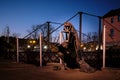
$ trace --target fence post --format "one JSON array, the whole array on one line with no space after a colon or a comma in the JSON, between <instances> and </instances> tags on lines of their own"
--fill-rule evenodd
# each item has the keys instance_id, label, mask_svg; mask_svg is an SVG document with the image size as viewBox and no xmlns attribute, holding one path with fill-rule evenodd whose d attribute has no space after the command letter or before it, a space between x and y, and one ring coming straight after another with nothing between
<instances>
[{"instance_id":1,"label":"fence post","mask_svg":"<svg viewBox=\"0 0 120 80\"><path fill-rule=\"evenodd\" d=\"M40 67L42 67L42 34L40 33L39 41L39 45L40 49L39 48L40 52L40 56L39 54L40 60Z\"/></svg>"},{"instance_id":2,"label":"fence post","mask_svg":"<svg viewBox=\"0 0 120 80\"><path fill-rule=\"evenodd\" d=\"M19 63L19 42L18 38L16 38L17 46L17 63Z\"/></svg>"},{"instance_id":3,"label":"fence post","mask_svg":"<svg viewBox=\"0 0 120 80\"><path fill-rule=\"evenodd\" d=\"M62 44L62 32L60 32L60 36L59 43ZM62 64L62 61L60 57L60 64Z\"/></svg>"},{"instance_id":4,"label":"fence post","mask_svg":"<svg viewBox=\"0 0 120 80\"><path fill-rule=\"evenodd\" d=\"M106 47L105 41L105 37L106 33L105 35L106 27L104 24L103 31L103 70L105 67L105 58L106 48L105 45Z\"/></svg>"}]
</instances>

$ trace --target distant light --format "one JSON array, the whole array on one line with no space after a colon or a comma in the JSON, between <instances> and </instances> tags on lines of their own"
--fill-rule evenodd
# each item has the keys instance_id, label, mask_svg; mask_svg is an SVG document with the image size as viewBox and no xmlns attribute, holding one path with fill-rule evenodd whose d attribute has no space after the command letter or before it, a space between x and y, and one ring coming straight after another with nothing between
<instances>
[{"instance_id":1,"label":"distant light","mask_svg":"<svg viewBox=\"0 0 120 80\"><path fill-rule=\"evenodd\" d=\"M47 49L47 46L45 44L44 49Z\"/></svg>"},{"instance_id":2,"label":"distant light","mask_svg":"<svg viewBox=\"0 0 120 80\"><path fill-rule=\"evenodd\" d=\"M96 50L98 50L98 44L96 47Z\"/></svg>"},{"instance_id":3,"label":"distant light","mask_svg":"<svg viewBox=\"0 0 120 80\"><path fill-rule=\"evenodd\" d=\"M30 48L32 46L28 45L27 48Z\"/></svg>"},{"instance_id":4,"label":"distant light","mask_svg":"<svg viewBox=\"0 0 120 80\"><path fill-rule=\"evenodd\" d=\"M30 43L32 43L31 39L29 42Z\"/></svg>"},{"instance_id":5,"label":"distant light","mask_svg":"<svg viewBox=\"0 0 120 80\"><path fill-rule=\"evenodd\" d=\"M100 49L101 51L103 48L101 44ZM98 44L96 47L96 50L98 50Z\"/></svg>"},{"instance_id":6,"label":"distant light","mask_svg":"<svg viewBox=\"0 0 120 80\"><path fill-rule=\"evenodd\" d=\"M90 46L93 47L93 45Z\"/></svg>"},{"instance_id":7,"label":"distant light","mask_svg":"<svg viewBox=\"0 0 120 80\"><path fill-rule=\"evenodd\" d=\"M82 48L85 50L86 50L86 47Z\"/></svg>"},{"instance_id":8,"label":"distant light","mask_svg":"<svg viewBox=\"0 0 120 80\"><path fill-rule=\"evenodd\" d=\"M102 44L100 47L101 51L103 48Z\"/></svg>"},{"instance_id":9,"label":"distant light","mask_svg":"<svg viewBox=\"0 0 120 80\"><path fill-rule=\"evenodd\" d=\"M29 43L31 44L35 44L37 42L34 40L30 40Z\"/></svg>"},{"instance_id":10,"label":"distant light","mask_svg":"<svg viewBox=\"0 0 120 80\"><path fill-rule=\"evenodd\" d=\"M37 41L33 40L33 44L37 43L35 42Z\"/></svg>"},{"instance_id":11,"label":"distant light","mask_svg":"<svg viewBox=\"0 0 120 80\"><path fill-rule=\"evenodd\" d=\"M85 45L81 44L81 48L82 47Z\"/></svg>"},{"instance_id":12,"label":"distant light","mask_svg":"<svg viewBox=\"0 0 120 80\"><path fill-rule=\"evenodd\" d=\"M37 46L34 46L34 48L37 48Z\"/></svg>"}]
</instances>

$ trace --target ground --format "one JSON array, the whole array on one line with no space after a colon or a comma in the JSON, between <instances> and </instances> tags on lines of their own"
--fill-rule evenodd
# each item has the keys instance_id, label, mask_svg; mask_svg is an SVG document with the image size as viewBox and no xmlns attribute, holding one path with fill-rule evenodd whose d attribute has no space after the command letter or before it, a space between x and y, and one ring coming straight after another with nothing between
<instances>
[{"instance_id":1,"label":"ground","mask_svg":"<svg viewBox=\"0 0 120 80\"><path fill-rule=\"evenodd\" d=\"M80 72L79 69L74 69L66 70L60 69L62 70L52 70L54 69L53 66L55 65L59 65L54 63L50 64L46 64L48 65L43 67L38 67L31 64L19 63L14 62L16 61L6 60L0 60L0 80L120 80L120 69L106 68L101 71L97 71L93 73L90 73Z\"/></svg>"}]
</instances>

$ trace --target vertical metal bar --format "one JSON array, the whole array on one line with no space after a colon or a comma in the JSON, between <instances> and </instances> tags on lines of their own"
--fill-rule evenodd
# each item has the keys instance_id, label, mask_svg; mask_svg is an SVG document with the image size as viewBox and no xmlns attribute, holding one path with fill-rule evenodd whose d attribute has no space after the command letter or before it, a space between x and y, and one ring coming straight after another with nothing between
<instances>
[{"instance_id":1,"label":"vertical metal bar","mask_svg":"<svg viewBox=\"0 0 120 80\"><path fill-rule=\"evenodd\" d=\"M81 41L82 35L82 12L79 12L79 34L80 44L81 46L81 43L82 39Z\"/></svg>"},{"instance_id":2,"label":"vertical metal bar","mask_svg":"<svg viewBox=\"0 0 120 80\"><path fill-rule=\"evenodd\" d=\"M50 42L50 22L47 22L48 30L47 34L48 42Z\"/></svg>"},{"instance_id":3,"label":"vertical metal bar","mask_svg":"<svg viewBox=\"0 0 120 80\"><path fill-rule=\"evenodd\" d=\"M99 15L98 19L99 17L99 23L98 36L98 47L97 60L97 65L98 63L97 67L100 71L101 70L102 64L102 59L100 58L101 54L102 54L100 49L101 45L101 17Z\"/></svg>"},{"instance_id":4,"label":"vertical metal bar","mask_svg":"<svg viewBox=\"0 0 120 80\"><path fill-rule=\"evenodd\" d=\"M42 34L40 33L39 45L40 49L40 56L39 54L40 60L40 67L42 67Z\"/></svg>"},{"instance_id":5,"label":"vertical metal bar","mask_svg":"<svg viewBox=\"0 0 120 80\"><path fill-rule=\"evenodd\" d=\"M103 70L105 67L105 59L106 49L105 45L106 47L105 38L106 33L105 35L106 30L106 26L104 24L103 31Z\"/></svg>"},{"instance_id":6,"label":"vertical metal bar","mask_svg":"<svg viewBox=\"0 0 120 80\"><path fill-rule=\"evenodd\" d=\"M47 34L47 38L48 44L47 42L48 49L48 53L50 53L50 22L47 22L48 29Z\"/></svg>"},{"instance_id":7,"label":"vertical metal bar","mask_svg":"<svg viewBox=\"0 0 120 80\"><path fill-rule=\"evenodd\" d=\"M79 40L80 40L80 46L81 46L81 41L82 41L82 14L83 14L83 12L79 12ZM80 52L80 60L82 56L81 56L82 55L82 52ZM81 50L80 50L81 51Z\"/></svg>"},{"instance_id":8,"label":"vertical metal bar","mask_svg":"<svg viewBox=\"0 0 120 80\"><path fill-rule=\"evenodd\" d=\"M101 41L101 17L97 17L99 18L99 25L98 36L99 36L98 43L98 51L100 51Z\"/></svg>"},{"instance_id":9,"label":"vertical metal bar","mask_svg":"<svg viewBox=\"0 0 120 80\"><path fill-rule=\"evenodd\" d=\"M19 63L19 41L17 37L17 63Z\"/></svg>"}]
</instances>

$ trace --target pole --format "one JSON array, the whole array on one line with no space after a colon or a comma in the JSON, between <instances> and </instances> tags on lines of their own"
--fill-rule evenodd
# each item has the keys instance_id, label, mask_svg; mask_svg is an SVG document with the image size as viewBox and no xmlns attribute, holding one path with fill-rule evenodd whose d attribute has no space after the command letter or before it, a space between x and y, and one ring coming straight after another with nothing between
<instances>
[{"instance_id":1,"label":"pole","mask_svg":"<svg viewBox=\"0 0 120 80\"><path fill-rule=\"evenodd\" d=\"M60 44L62 44L62 32L60 32Z\"/></svg>"},{"instance_id":2,"label":"pole","mask_svg":"<svg viewBox=\"0 0 120 80\"><path fill-rule=\"evenodd\" d=\"M106 52L106 48L105 45L106 47L105 41L105 37L106 33L105 35L106 28L104 24L103 31L103 70L105 67L105 52L106 54L105 50Z\"/></svg>"},{"instance_id":3,"label":"pole","mask_svg":"<svg viewBox=\"0 0 120 80\"><path fill-rule=\"evenodd\" d=\"M19 41L17 37L17 63L19 63Z\"/></svg>"},{"instance_id":4,"label":"pole","mask_svg":"<svg viewBox=\"0 0 120 80\"><path fill-rule=\"evenodd\" d=\"M48 29L47 33L47 37L48 45L48 49L49 49L50 37L50 22L47 22Z\"/></svg>"},{"instance_id":5,"label":"pole","mask_svg":"<svg viewBox=\"0 0 120 80\"><path fill-rule=\"evenodd\" d=\"M42 67L42 34L40 33L39 45L40 49L40 56L39 54L40 60L40 67Z\"/></svg>"},{"instance_id":6,"label":"pole","mask_svg":"<svg viewBox=\"0 0 120 80\"><path fill-rule=\"evenodd\" d=\"M62 32L60 32L60 37L59 41L61 42L58 43L62 44ZM62 64L62 61L60 57L60 64Z\"/></svg>"},{"instance_id":7,"label":"pole","mask_svg":"<svg viewBox=\"0 0 120 80\"><path fill-rule=\"evenodd\" d=\"M79 12L79 17L80 15L79 20L79 34L80 44L81 46L81 43L82 39L81 41L82 33L82 12Z\"/></svg>"},{"instance_id":8,"label":"pole","mask_svg":"<svg viewBox=\"0 0 120 80\"><path fill-rule=\"evenodd\" d=\"M97 17L99 18L99 28L98 33L99 31L98 36L99 36L98 43L99 44L98 47L98 51L100 52L101 40L101 17Z\"/></svg>"},{"instance_id":9,"label":"pole","mask_svg":"<svg viewBox=\"0 0 120 80\"><path fill-rule=\"evenodd\" d=\"M101 43L101 17L99 15L98 20L99 18L99 22L98 35L98 50L96 58L97 56L97 63L98 63L97 67L100 71L101 70L102 62L102 60L100 58L101 53L100 49Z\"/></svg>"}]
</instances>

